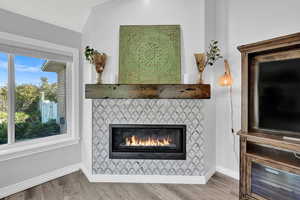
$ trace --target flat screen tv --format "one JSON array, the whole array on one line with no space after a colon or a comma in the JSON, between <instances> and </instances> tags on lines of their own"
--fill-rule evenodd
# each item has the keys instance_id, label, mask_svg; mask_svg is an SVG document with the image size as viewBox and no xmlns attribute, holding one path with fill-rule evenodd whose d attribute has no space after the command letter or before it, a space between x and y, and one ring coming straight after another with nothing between
<instances>
[{"instance_id":1,"label":"flat screen tv","mask_svg":"<svg viewBox=\"0 0 300 200\"><path fill-rule=\"evenodd\" d=\"M254 92L254 116L255 120L254 125L256 129L281 133L289 135L300 136L300 58L293 58L295 59L263 62L258 62L256 65L257 69L255 73L256 74L255 83L256 81Z\"/></svg>"}]
</instances>

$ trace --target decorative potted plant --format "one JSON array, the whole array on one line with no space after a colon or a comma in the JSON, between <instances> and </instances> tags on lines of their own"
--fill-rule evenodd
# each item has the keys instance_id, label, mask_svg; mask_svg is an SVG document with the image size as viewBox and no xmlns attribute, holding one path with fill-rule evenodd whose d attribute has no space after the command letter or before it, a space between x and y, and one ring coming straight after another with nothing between
<instances>
[{"instance_id":1,"label":"decorative potted plant","mask_svg":"<svg viewBox=\"0 0 300 200\"><path fill-rule=\"evenodd\" d=\"M108 56L104 53L101 53L94 49L87 46L85 49L85 54L86 60L90 62L91 64L95 65L96 72L97 74L96 78L96 82L97 84L101 84L102 82L102 74L105 68L107 57Z\"/></svg>"},{"instance_id":2,"label":"decorative potted plant","mask_svg":"<svg viewBox=\"0 0 300 200\"><path fill-rule=\"evenodd\" d=\"M203 84L203 73L207 65L213 66L217 60L221 59L222 58L220 49L218 46L218 41L216 41L212 40L209 47L208 51L205 53L198 53L194 54L199 72L200 74L199 84Z\"/></svg>"}]
</instances>

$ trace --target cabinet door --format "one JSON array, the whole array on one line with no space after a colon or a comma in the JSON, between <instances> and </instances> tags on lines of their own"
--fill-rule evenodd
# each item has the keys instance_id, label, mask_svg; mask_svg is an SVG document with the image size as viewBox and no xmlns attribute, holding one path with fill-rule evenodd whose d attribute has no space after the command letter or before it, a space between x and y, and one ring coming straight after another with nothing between
<instances>
[{"instance_id":1,"label":"cabinet door","mask_svg":"<svg viewBox=\"0 0 300 200\"><path fill-rule=\"evenodd\" d=\"M248 164L247 182L248 184L247 193L251 196L261 200L300 200L300 174L298 170L269 162L257 159L252 158L248 158L247 164Z\"/></svg>"}]
</instances>

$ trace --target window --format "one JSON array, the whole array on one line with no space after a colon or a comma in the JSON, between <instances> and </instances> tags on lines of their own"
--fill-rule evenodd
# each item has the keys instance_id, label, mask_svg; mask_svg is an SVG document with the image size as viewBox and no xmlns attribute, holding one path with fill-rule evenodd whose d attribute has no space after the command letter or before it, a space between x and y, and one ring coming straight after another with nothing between
<instances>
[{"instance_id":1,"label":"window","mask_svg":"<svg viewBox=\"0 0 300 200\"><path fill-rule=\"evenodd\" d=\"M3 53L0 53L0 146L1 144L5 144L7 143L7 139L8 111L8 107L7 90L8 66L8 62L7 55Z\"/></svg>"},{"instance_id":2,"label":"window","mask_svg":"<svg viewBox=\"0 0 300 200\"><path fill-rule=\"evenodd\" d=\"M7 142L8 136L12 135L11 138L13 138L11 142L17 142L67 133L66 104L66 69L67 63L26 56L0 54L1 64L1 77L1 87L0 100L1 104L0 111L0 144L6 144ZM12 96L12 100L8 101L9 90L7 86L8 78L10 79L10 83L15 86L10 88L14 90ZM15 115L11 123L14 127L11 131L7 131L9 118L10 115ZM8 66L7 57L13 61L9 66L12 70L8 74ZM13 108L9 113L8 109L8 104Z\"/></svg>"},{"instance_id":3,"label":"window","mask_svg":"<svg viewBox=\"0 0 300 200\"><path fill-rule=\"evenodd\" d=\"M16 142L32 139L62 134L66 133L67 127L66 123L65 94L65 89L66 63L25 56L16 55L14 58L15 84L15 138Z\"/></svg>"},{"instance_id":4,"label":"window","mask_svg":"<svg viewBox=\"0 0 300 200\"><path fill-rule=\"evenodd\" d=\"M36 152L40 152L78 143L79 139L79 125L78 121L79 117L78 113L79 107L79 75L78 70L79 58L78 49L71 48L47 42L0 32L0 161L14 158L31 154Z\"/></svg>"}]
</instances>

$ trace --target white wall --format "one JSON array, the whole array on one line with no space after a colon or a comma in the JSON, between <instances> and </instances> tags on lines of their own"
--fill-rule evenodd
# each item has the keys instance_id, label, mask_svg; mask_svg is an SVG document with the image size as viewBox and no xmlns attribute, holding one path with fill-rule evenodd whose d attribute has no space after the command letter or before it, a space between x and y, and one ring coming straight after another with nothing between
<instances>
[{"instance_id":1,"label":"white wall","mask_svg":"<svg viewBox=\"0 0 300 200\"><path fill-rule=\"evenodd\" d=\"M71 145L73 146L58 149L46 152L34 154L32 155L10 160L6 161L0 162L0 188L16 184L21 182L27 180L49 173L58 169L60 169L80 163L80 149L79 145Z\"/></svg>"},{"instance_id":2,"label":"white wall","mask_svg":"<svg viewBox=\"0 0 300 200\"><path fill-rule=\"evenodd\" d=\"M82 133L83 137L81 139L81 145L82 163L83 169L86 175L87 174L91 174L92 172L92 100L88 99L85 99L84 90L85 92L85 84L87 84L94 83L92 75L92 70L95 74L95 69L91 69L94 68L84 59L86 58L82 58L83 63L82 80L83 78L82 85L82 103L83 101L82 108ZM92 14L92 12L83 30L82 37L82 50L87 45L92 45L95 37L94 31L97 27L93 25L93 20L91 20Z\"/></svg>"},{"instance_id":3,"label":"white wall","mask_svg":"<svg viewBox=\"0 0 300 200\"><path fill-rule=\"evenodd\" d=\"M212 91L211 92L211 99L205 101L204 108L204 125L205 147L205 155L204 159L206 174L216 170L216 112L216 99L217 99L215 87L215 82L214 72L216 67L218 67L219 63L216 63L216 65L212 67L209 65L205 71L205 82L211 84ZM216 0L206 0L205 3L205 47L208 47L211 41L212 40L216 40Z\"/></svg>"},{"instance_id":4,"label":"white wall","mask_svg":"<svg viewBox=\"0 0 300 200\"><path fill-rule=\"evenodd\" d=\"M218 0L218 35L221 39L223 45L226 49L226 54L232 67L232 69L234 80L233 92L234 112L234 129L239 132L241 125L240 121L241 115L241 57L239 51L237 50L237 46L272 38L293 33L300 31L300 11L299 13L300 4L300 0L286 0L282 1L266 0L253 0L249 1L233 0ZM238 163L233 152L233 140L230 134L230 120L228 91L224 88L217 88L218 93L217 106L216 108L217 112L217 165L228 172L236 175L238 171ZM216 74L220 76L222 72L220 68ZM236 141L236 151L240 150Z\"/></svg>"},{"instance_id":5,"label":"white wall","mask_svg":"<svg viewBox=\"0 0 300 200\"><path fill-rule=\"evenodd\" d=\"M80 47L81 38L81 34L67 29L56 26L37 20L27 17L10 12L2 9L0 9L0 25L1 23L0 31L14 34L32 38L46 41L76 48Z\"/></svg>"},{"instance_id":6,"label":"white wall","mask_svg":"<svg viewBox=\"0 0 300 200\"><path fill-rule=\"evenodd\" d=\"M61 168L80 163L81 159L80 144L71 146L42 153L38 153L33 155L0 162L0 188L21 182L53 171ZM0 31L19 35L58 44L75 48L80 48L81 34L76 32L45 23L0 9Z\"/></svg>"},{"instance_id":7,"label":"white wall","mask_svg":"<svg viewBox=\"0 0 300 200\"><path fill-rule=\"evenodd\" d=\"M183 0L114 0L98 6L94 8L84 29L83 36L83 45L91 45L97 49L106 52L109 56L108 62L103 76L104 82L110 82L112 75L118 73L119 34L119 25L139 25L180 24L182 31L182 68L183 73L189 72L189 73L197 75L197 70L193 55L196 52L203 52L205 45L205 0L191 0L187 1ZM89 40L90 43L84 43Z\"/></svg>"},{"instance_id":8,"label":"white wall","mask_svg":"<svg viewBox=\"0 0 300 200\"><path fill-rule=\"evenodd\" d=\"M191 79L187 83L194 83L198 77L198 72L193 54L197 52L204 52L208 41L215 38L215 3L211 0L118 0L114 0L98 6L93 9L89 18L83 30L82 43L83 47L89 45L108 54L109 56L105 71L103 75L103 79L105 83L115 83L118 72L119 42L119 25L159 25L180 24L182 33L182 75L186 73L190 74ZM206 151L209 156L205 158L207 163L206 170L207 172L211 166L215 166L215 126L215 94L211 100L205 100L205 127ZM83 126L85 136L83 138L83 154L89 157L83 157L84 165L90 173L91 169L91 118L91 100L84 100L84 114L85 122ZM84 67L84 83L90 83L95 81L95 76L91 81L91 75L94 70L86 61ZM213 84L214 80L212 76L213 70L208 68L205 77L206 83Z\"/></svg>"}]
</instances>

